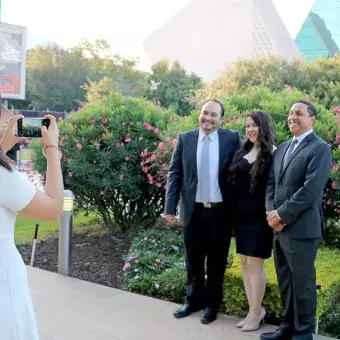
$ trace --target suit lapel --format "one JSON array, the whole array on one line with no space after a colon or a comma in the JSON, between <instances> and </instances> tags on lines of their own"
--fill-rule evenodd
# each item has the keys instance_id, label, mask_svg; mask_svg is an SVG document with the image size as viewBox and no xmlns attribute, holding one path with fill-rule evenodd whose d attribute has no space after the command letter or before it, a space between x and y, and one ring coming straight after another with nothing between
<instances>
[{"instance_id":1,"label":"suit lapel","mask_svg":"<svg viewBox=\"0 0 340 340\"><path fill-rule=\"evenodd\" d=\"M315 133L313 132L308 135L308 136L304 138L302 142L298 144L297 148L294 151L292 155L288 160L286 165L283 169L282 167L281 176L282 177L291 162L303 148L307 146L310 141L315 137ZM282 163L283 164L283 160L286 152L283 154ZM291 145L290 144L289 142L287 148ZM283 167L283 165L281 166ZM286 150L287 152L287 149Z\"/></svg>"},{"instance_id":2,"label":"suit lapel","mask_svg":"<svg viewBox=\"0 0 340 340\"><path fill-rule=\"evenodd\" d=\"M222 130L218 129L219 145L219 165L218 174L220 174L223 164L222 160L225 159L226 155L225 154L227 148L223 147L226 145L225 136L225 135Z\"/></svg>"},{"instance_id":3,"label":"suit lapel","mask_svg":"<svg viewBox=\"0 0 340 340\"><path fill-rule=\"evenodd\" d=\"M191 143L190 147L192 151L193 149L193 161L195 174L196 178L198 178L197 163L197 150L199 134L199 130L197 129L193 135L193 138L191 139Z\"/></svg>"}]
</instances>

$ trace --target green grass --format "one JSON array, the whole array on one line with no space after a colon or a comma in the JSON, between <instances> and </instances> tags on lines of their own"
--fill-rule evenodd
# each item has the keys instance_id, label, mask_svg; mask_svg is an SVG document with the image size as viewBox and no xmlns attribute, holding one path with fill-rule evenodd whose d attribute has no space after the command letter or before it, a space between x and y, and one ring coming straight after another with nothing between
<instances>
[{"instance_id":1,"label":"green grass","mask_svg":"<svg viewBox=\"0 0 340 340\"><path fill-rule=\"evenodd\" d=\"M50 237L57 236L59 232L59 220L52 222L44 222L31 219L19 214L16 222L15 233L15 241L17 244L26 243L30 243L34 237L35 226L38 222L39 226L38 239L42 239ZM83 215L85 214L81 212L73 217L73 229L79 229L89 224L97 218L94 214L90 214L87 216Z\"/></svg>"}]
</instances>

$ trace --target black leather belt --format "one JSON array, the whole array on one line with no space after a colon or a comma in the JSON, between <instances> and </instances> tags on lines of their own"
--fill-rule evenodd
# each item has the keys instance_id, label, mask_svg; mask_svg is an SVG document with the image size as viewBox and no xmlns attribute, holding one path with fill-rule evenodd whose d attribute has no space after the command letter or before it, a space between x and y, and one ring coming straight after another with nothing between
<instances>
[{"instance_id":1,"label":"black leather belt","mask_svg":"<svg viewBox=\"0 0 340 340\"><path fill-rule=\"evenodd\" d=\"M197 202L194 204L201 206L199 207L210 208L216 207L223 204L223 202L204 202L206 203L201 202Z\"/></svg>"}]
</instances>

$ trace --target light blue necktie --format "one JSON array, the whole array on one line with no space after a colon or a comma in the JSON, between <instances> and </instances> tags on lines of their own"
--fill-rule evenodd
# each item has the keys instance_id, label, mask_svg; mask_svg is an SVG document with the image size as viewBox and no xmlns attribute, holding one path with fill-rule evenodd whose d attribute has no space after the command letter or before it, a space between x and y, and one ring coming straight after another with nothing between
<instances>
[{"instance_id":1,"label":"light blue necktie","mask_svg":"<svg viewBox=\"0 0 340 340\"><path fill-rule=\"evenodd\" d=\"M288 162L288 161L291 157L295 146L297 145L298 141L297 139L294 139L291 143L287 152L286 153L285 157L284 158L284 168L285 168Z\"/></svg>"},{"instance_id":2,"label":"light blue necktie","mask_svg":"<svg viewBox=\"0 0 340 340\"><path fill-rule=\"evenodd\" d=\"M205 202L210 202L210 183L209 162L209 147L211 140L210 136L206 135L203 139L203 143L201 157L200 181L200 198L202 202L207 203Z\"/></svg>"}]
</instances>

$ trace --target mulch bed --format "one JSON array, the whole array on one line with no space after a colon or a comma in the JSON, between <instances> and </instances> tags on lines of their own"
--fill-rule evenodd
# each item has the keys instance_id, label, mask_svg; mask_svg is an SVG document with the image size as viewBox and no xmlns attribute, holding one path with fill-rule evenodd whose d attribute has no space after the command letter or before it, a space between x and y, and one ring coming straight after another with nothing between
<instances>
[{"instance_id":1,"label":"mulch bed","mask_svg":"<svg viewBox=\"0 0 340 340\"><path fill-rule=\"evenodd\" d=\"M130 237L116 238L90 228L80 232L74 232L72 240L72 261L71 276L80 279L116 288L122 288L122 269L124 264L123 257L127 252L130 246ZM58 256L58 238L49 238L45 240L42 240L37 244L35 256L34 267L53 272L57 272ZM24 260L25 264L29 265L31 257L32 244L22 244L17 247Z\"/></svg>"}]
</instances>

